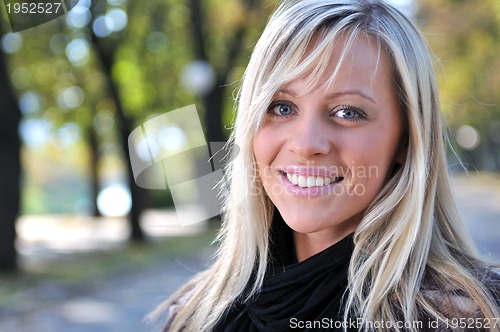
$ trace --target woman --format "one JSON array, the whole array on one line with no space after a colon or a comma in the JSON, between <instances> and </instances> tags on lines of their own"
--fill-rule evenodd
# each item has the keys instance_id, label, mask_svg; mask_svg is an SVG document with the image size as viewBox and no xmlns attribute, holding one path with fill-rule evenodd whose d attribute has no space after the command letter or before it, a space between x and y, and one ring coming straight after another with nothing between
<instances>
[{"instance_id":1,"label":"woman","mask_svg":"<svg viewBox=\"0 0 500 332\"><path fill-rule=\"evenodd\" d=\"M297 328L397 331L488 329L498 330L500 279L479 259L461 224L452 198L446 165L436 84L428 49L420 33L401 13L383 2L354 0L307 0L284 2L271 18L254 50L244 77L239 97L238 112L230 143L239 145L240 153L228 167L229 185L223 192L226 196L220 249L213 266L196 277L175 294L168 303L171 314L165 330L279 331Z\"/></svg>"}]
</instances>

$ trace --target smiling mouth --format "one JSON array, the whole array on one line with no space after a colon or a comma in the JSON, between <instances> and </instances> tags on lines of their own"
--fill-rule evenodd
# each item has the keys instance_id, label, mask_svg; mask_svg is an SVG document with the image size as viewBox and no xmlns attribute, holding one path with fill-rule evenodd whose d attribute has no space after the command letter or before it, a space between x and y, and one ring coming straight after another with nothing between
<instances>
[{"instance_id":1,"label":"smiling mouth","mask_svg":"<svg viewBox=\"0 0 500 332\"><path fill-rule=\"evenodd\" d=\"M280 171L281 174L287 177L290 182L294 185L301 188L305 188L318 187L327 186L331 184L339 183L345 178L340 176L334 177L309 176L302 176L304 175L286 173L282 171Z\"/></svg>"}]
</instances>

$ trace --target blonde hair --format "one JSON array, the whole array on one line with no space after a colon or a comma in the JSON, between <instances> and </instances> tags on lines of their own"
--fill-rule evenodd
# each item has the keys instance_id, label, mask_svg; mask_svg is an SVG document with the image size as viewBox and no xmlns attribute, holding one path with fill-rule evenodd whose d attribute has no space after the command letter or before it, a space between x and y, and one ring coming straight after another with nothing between
<instances>
[{"instance_id":1,"label":"blonde hair","mask_svg":"<svg viewBox=\"0 0 500 332\"><path fill-rule=\"evenodd\" d=\"M416 321L422 313L435 318L446 318L439 306L456 303L453 298L457 289L465 291L473 306L455 306L458 316L466 314L492 318L499 317L498 307L475 272L484 267L460 221L450 190L436 82L429 50L420 33L406 17L390 6L380 1L342 0L284 1L272 16L254 50L244 76L238 100L238 112L229 144L237 144L240 153L228 166L226 172L229 185L223 189L225 208L217 258L211 267L197 276L177 292L165 306L181 296L189 294L172 322L171 330L204 331L212 328L234 301L248 301L259 293L268 263L269 253L269 235L274 206L265 194L256 171L252 143L274 94L284 84L307 74L311 87L315 85L326 69L333 48L341 36L347 38L332 79L358 37L364 35L371 37L391 61L395 93L400 100L401 115L404 123L407 154L405 162L386 184L368 209L354 235L355 248L350 262L345 315L363 318L367 321Z\"/></svg>"}]
</instances>

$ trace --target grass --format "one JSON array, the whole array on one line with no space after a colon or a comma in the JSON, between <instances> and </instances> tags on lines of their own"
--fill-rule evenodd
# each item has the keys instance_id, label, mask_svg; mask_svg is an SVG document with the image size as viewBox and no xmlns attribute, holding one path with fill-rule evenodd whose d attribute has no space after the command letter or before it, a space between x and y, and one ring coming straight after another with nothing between
<instances>
[{"instance_id":1,"label":"grass","mask_svg":"<svg viewBox=\"0 0 500 332\"><path fill-rule=\"evenodd\" d=\"M186 236L172 237L154 241L144 244L130 244L120 248L96 251L80 254L67 254L58 259L51 260L35 266L27 267L18 272L7 274L0 274L0 318L3 311L8 311L20 301L33 300L33 293L37 294L37 289L48 287L48 291L42 291L42 293L50 293L50 289L54 286L68 290L77 289L86 284L99 280L106 279L123 274L129 274L155 268L172 260L191 256L200 250L208 247L215 237L216 228L212 226L199 234ZM44 294L50 297L56 295Z\"/></svg>"}]
</instances>

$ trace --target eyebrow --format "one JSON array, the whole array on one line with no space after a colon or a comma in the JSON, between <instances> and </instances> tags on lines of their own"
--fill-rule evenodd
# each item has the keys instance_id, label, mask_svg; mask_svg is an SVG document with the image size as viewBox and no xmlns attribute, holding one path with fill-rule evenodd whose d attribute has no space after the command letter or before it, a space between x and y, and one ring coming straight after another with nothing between
<instances>
[{"instance_id":1,"label":"eyebrow","mask_svg":"<svg viewBox=\"0 0 500 332\"><path fill-rule=\"evenodd\" d=\"M328 99L334 99L342 96L349 95L357 95L374 103L376 103L372 97L366 94L359 90L346 90L342 92L338 92L327 94L326 97ZM289 89L279 89L278 91L279 93L283 93L289 95L293 97L298 97L299 95L298 93L293 90Z\"/></svg>"}]
</instances>

